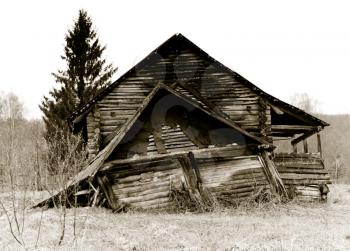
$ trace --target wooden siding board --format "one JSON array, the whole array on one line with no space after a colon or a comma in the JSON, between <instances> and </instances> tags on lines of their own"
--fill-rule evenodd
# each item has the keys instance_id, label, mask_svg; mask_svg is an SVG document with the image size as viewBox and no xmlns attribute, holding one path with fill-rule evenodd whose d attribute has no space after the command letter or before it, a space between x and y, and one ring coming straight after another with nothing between
<instances>
[{"instance_id":1,"label":"wooden siding board","mask_svg":"<svg viewBox=\"0 0 350 251\"><path fill-rule=\"evenodd\" d=\"M302 198L311 194L303 190L312 190L312 196L316 199L321 199L320 188L318 186L331 183L331 180L322 160L319 155L315 154L308 154L302 153L294 154L296 153L290 154L283 153L275 155L274 161L285 185L289 187L295 187L296 191L297 198Z\"/></svg>"}]
</instances>

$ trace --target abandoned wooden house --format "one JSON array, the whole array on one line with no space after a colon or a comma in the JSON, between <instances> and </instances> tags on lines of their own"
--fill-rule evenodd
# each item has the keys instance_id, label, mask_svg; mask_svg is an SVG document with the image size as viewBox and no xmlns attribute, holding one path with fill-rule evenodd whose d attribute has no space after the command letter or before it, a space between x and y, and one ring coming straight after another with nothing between
<instances>
[{"instance_id":1,"label":"abandoned wooden house","mask_svg":"<svg viewBox=\"0 0 350 251\"><path fill-rule=\"evenodd\" d=\"M87 147L91 160L89 165L69 181L65 188L37 205L52 204L64 191L69 201L78 201L79 205L103 205L116 210L126 207L149 209L174 206L173 191L186 190L191 199L204 203L215 200L220 203L237 202L258 196L263 190L282 198L289 198L295 196L306 199L322 199L327 195L326 184L331 182L323 164L320 131L329 124L303 111L268 94L235 72L218 62L181 34L175 34L117 80L102 90L89 102L74 113L68 120L73 131L79 131L82 127L87 126ZM293 149L292 153L275 153L274 140L281 138L289 140ZM307 139L317 133L317 152L309 153ZM298 143L303 143L303 153L296 152ZM78 191L72 187L78 187Z\"/></svg>"}]
</instances>

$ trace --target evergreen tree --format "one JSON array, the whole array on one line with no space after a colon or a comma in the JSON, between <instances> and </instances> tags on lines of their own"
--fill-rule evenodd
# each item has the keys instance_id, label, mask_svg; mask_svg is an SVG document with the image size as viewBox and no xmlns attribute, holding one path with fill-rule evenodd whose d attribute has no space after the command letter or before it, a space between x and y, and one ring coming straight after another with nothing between
<instances>
[{"instance_id":1,"label":"evergreen tree","mask_svg":"<svg viewBox=\"0 0 350 251\"><path fill-rule=\"evenodd\" d=\"M67 155L67 142L71 142L70 138L70 131L67 123L67 119L75 110L83 105L87 102L96 94L98 90L110 83L112 75L117 71L112 64L106 64L106 60L102 58L102 54L106 46L101 46L95 30L92 26L92 21L85 10L80 10L78 19L74 23L73 27L69 30L65 37L65 42L64 55L60 57L65 61L67 66L65 70L58 70L57 73L52 73L59 87L53 89L50 93L50 97L44 97L40 108L44 115L44 120L46 128L46 133L45 138L48 144L49 156L49 162L54 172L55 167L55 162L62 160ZM85 121L81 125L82 130L80 132L85 140L87 136Z\"/></svg>"}]
</instances>

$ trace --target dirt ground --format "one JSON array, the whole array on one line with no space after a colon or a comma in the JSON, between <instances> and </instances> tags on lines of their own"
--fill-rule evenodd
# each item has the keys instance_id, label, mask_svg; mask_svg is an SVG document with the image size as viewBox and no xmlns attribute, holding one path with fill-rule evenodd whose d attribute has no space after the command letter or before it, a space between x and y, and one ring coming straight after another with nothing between
<instances>
[{"instance_id":1,"label":"dirt ground","mask_svg":"<svg viewBox=\"0 0 350 251\"><path fill-rule=\"evenodd\" d=\"M23 214L21 209L17 212L19 220L19 234L14 220L12 220L13 231L23 246L18 243L11 234L9 225L5 212L0 208L0 250L19 250L23 247L30 250L197 250L350 250L350 185L332 185L330 195L327 203L315 203L303 204L294 202L282 205L265 204L251 208L243 206L237 209L218 210L217 212L198 214L190 213L180 214L158 213L131 213L113 214L108 210L100 208L81 208L67 210L64 236L59 246L60 238L62 234L62 210L58 209L41 210L43 209L27 210ZM2 192L0 199L8 210L12 207L11 194ZM37 199L38 194L27 194L28 198Z\"/></svg>"}]
</instances>

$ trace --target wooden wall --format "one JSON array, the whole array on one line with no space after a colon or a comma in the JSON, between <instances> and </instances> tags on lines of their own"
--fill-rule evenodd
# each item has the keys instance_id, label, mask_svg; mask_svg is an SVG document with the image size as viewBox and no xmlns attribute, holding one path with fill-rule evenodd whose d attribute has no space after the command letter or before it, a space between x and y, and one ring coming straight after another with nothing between
<instances>
[{"instance_id":1,"label":"wooden wall","mask_svg":"<svg viewBox=\"0 0 350 251\"><path fill-rule=\"evenodd\" d=\"M268 182L264 174L261 163L258 156L246 156L242 157L232 157L208 159L198 159L198 164L203 182L203 186L207 188L218 200L224 201L237 199L240 200L250 197L255 193L263 188L269 188Z\"/></svg>"},{"instance_id":2,"label":"wooden wall","mask_svg":"<svg viewBox=\"0 0 350 251\"><path fill-rule=\"evenodd\" d=\"M89 113L87 116L87 132L88 136L87 149L90 159L91 158L95 157L98 153L100 149L101 137L101 115L99 109L95 106Z\"/></svg>"},{"instance_id":3,"label":"wooden wall","mask_svg":"<svg viewBox=\"0 0 350 251\"><path fill-rule=\"evenodd\" d=\"M113 132L122 125L135 113L137 109L152 89L149 85L149 81L153 82L151 77L132 76L127 78L119 85L115 88L107 95L101 100L96 104L100 112L101 116L101 134L103 138Z\"/></svg>"},{"instance_id":4,"label":"wooden wall","mask_svg":"<svg viewBox=\"0 0 350 251\"><path fill-rule=\"evenodd\" d=\"M171 200L170 193L172 189L183 189L191 178L188 177L188 167L184 167L180 158L187 158L187 154L177 156L175 155L170 156L137 160L134 159L126 160L122 163L117 161L107 161L102 169L109 179L114 193L120 203L126 203L129 207L146 209L158 207L169 207L174 206ZM197 173L201 180L203 187L209 190L219 202L230 200L238 202L255 195L261 188L265 188L269 189L269 185L265 177L259 157L250 155L238 157L232 157L232 149L222 148L227 150L220 151L217 147L211 153L208 149L193 151L196 162L197 161L199 173ZM250 153L251 152L243 149L240 150ZM238 153L238 149L233 150Z\"/></svg>"},{"instance_id":5,"label":"wooden wall","mask_svg":"<svg viewBox=\"0 0 350 251\"><path fill-rule=\"evenodd\" d=\"M152 161L122 165L116 166L106 172L112 185L113 191L118 200L122 203L128 204L129 207L147 209L157 207L157 208L168 207L171 205L170 196L171 187L177 187L181 185L182 170L178 167L177 163L172 160L159 160L157 161Z\"/></svg>"},{"instance_id":6,"label":"wooden wall","mask_svg":"<svg viewBox=\"0 0 350 251\"><path fill-rule=\"evenodd\" d=\"M327 184L331 183L330 177L328 173L325 169L324 163L322 159L318 154L292 153L293 154L281 153L275 155L274 161L277 167L277 169L286 187L290 189L298 197L302 199L321 199L320 185Z\"/></svg>"}]
</instances>

